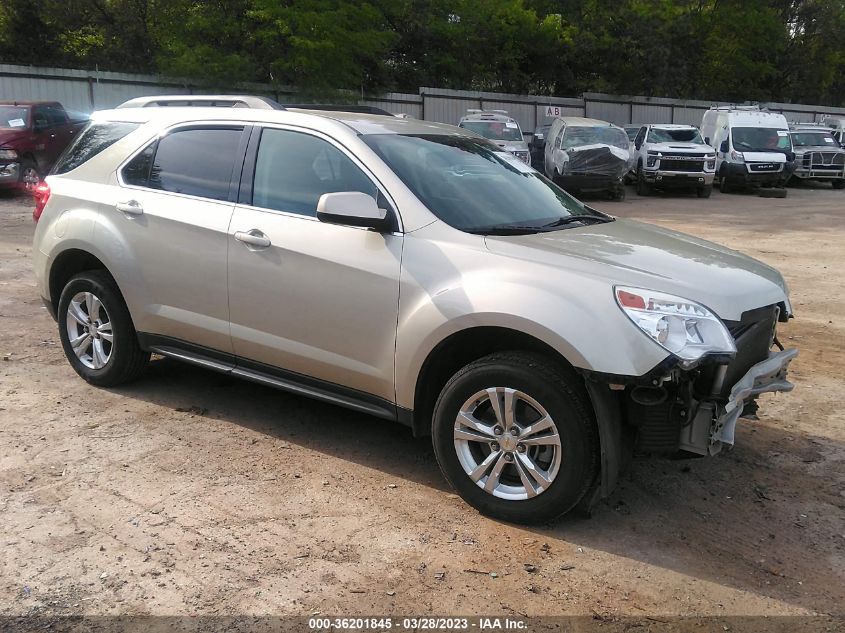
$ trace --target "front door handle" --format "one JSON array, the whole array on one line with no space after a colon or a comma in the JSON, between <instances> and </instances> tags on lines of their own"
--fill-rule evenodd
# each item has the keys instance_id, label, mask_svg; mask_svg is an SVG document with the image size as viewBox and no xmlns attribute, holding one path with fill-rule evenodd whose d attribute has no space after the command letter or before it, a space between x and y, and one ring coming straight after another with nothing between
<instances>
[{"instance_id":1,"label":"front door handle","mask_svg":"<svg viewBox=\"0 0 845 633\"><path fill-rule=\"evenodd\" d=\"M258 229L252 229L245 232L241 231L237 231L233 234L235 239L250 246L261 248L265 248L271 246L271 240Z\"/></svg>"},{"instance_id":2,"label":"front door handle","mask_svg":"<svg viewBox=\"0 0 845 633\"><path fill-rule=\"evenodd\" d=\"M143 207L138 201L134 200L130 200L126 202L118 202L116 205L116 209L121 212L128 215L139 215L143 214Z\"/></svg>"}]
</instances>

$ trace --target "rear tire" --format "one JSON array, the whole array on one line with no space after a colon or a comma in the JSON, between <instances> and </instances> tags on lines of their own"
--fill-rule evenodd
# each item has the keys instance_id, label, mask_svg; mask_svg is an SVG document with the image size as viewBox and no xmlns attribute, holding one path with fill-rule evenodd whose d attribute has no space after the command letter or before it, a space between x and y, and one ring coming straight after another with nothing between
<instances>
[{"instance_id":1,"label":"rear tire","mask_svg":"<svg viewBox=\"0 0 845 633\"><path fill-rule=\"evenodd\" d=\"M131 317L124 301L113 279L105 271L95 270L77 274L70 279L61 293L57 310L60 339L67 358L74 370L86 381L99 387L111 387L131 381L141 374L150 358L150 353L141 350Z\"/></svg>"},{"instance_id":2,"label":"rear tire","mask_svg":"<svg viewBox=\"0 0 845 633\"><path fill-rule=\"evenodd\" d=\"M515 352L503 352L490 355L468 365L452 377L444 387L436 403L433 418L433 445L438 462L445 477L466 501L483 514L514 523L542 523L558 517L575 507L595 481L599 470L599 439L592 407L581 380L575 373L538 355ZM539 474L537 479L521 466L526 463L535 466ZM551 424L530 432L540 420L548 420ZM501 413L497 417L493 397ZM496 429L499 419L503 420L501 429ZM516 430L511 434L509 419ZM476 470L486 462L486 469Z\"/></svg>"}]
</instances>

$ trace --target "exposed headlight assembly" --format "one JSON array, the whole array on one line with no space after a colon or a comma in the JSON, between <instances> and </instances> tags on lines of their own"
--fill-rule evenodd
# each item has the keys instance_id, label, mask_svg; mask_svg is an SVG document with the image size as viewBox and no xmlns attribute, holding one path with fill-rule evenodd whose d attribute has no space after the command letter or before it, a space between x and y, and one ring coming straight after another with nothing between
<instances>
[{"instance_id":1,"label":"exposed headlight assembly","mask_svg":"<svg viewBox=\"0 0 845 633\"><path fill-rule=\"evenodd\" d=\"M698 303L669 294L643 289L617 286L614 290L617 304L640 330L659 345L679 358L683 367L691 367L706 354L720 353L734 355L736 351L734 340L721 320L707 308Z\"/></svg>"},{"instance_id":2,"label":"exposed headlight assembly","mask_svg":"<svg viewBox=\"0 0 845 633\"><path fill-rule=\"evenodd\" d=\"M652 168L656 165L658 158L659 154L655 152L650 151L647 153L646 166Z\"/></svg>"}]
</instances>

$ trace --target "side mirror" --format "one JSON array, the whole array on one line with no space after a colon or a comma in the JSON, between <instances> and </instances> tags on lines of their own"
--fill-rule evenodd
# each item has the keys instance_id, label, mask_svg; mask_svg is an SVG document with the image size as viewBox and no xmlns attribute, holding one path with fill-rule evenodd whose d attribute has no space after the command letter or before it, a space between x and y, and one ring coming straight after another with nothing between
<instances>
[{"instance_id":1,"label":"side mirror","mask_svg":"<svg viewBox=\"0 0 845 633\"><path fill-rule=\"evenodd\" d=\"M641 141L636 141L635 144L635 148L638 150L640 150L642 144Z\"/></svg>"},{"instance_id":2,"label":"side mirror","mask_svg":"<svg viewBox=\"0 0 845 633\"><path fill-rule=\"evenodd\" d=\"M721 143L719 150L722 153L727 153L729 150L728 145L728 141L726 140Z\"/></svg>"},{"instance_id":3,"label":"side mirror","mask_svg":"<svg viewBox=\"0 0 845 633\"><path fill-rule=\"evenodd\" d=\"M795 160L795 153L792 151L787 151L785 155L786 157L787 162L794 162Z\"/></svg>"},{"instance_id":4,"label":"side mirror","mask_svg":"<svg viewBox=\"0 0 845 633\"><path fill-rule=\"evenodd\" d=\"M709 137L705 137L704 140L705 144L710 145L710 139Z\"/></svg>"},{"instance_id":5,"label":"side mirror","mask_svg":"<svg viewBox=\"0 0 845 633\"><path fill-rule=\"evenodd\" d=\"M318 220L327 223L369 228L381 231L387 229L387 211L379 208L375 199L370 195L360 192L339 192L322 194L317 204L316 215Z\"/></svg>"},{"instance_id":6,"label":"side mirror","mask_svg":"<svg viewBox=\"0 0 845 633\"><path fill-rule=\"evenodd\" d=\"M37 133L43 132L48 126L47 121L43 120L36 120L33 124L33 131Z\"/></svg>"}]
</instances>

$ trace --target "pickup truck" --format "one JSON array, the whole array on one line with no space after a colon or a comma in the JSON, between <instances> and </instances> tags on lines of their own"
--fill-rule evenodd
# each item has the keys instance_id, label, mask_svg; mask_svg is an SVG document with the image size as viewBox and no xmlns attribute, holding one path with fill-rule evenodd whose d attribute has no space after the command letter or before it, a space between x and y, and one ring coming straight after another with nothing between
<instances>
[{"instance_id":1,"label":"pickup truck","mask_svg":"<svg viewBox=\"0 0 845 633\"><path fill-rule=\"evenodd\" d=\"M84 117L76 114L70 115L59 102L0 101L0 189L12 188L33 191L42 177L46 175L76 133L86 122Z\"/></svg>"}]
</instances>

